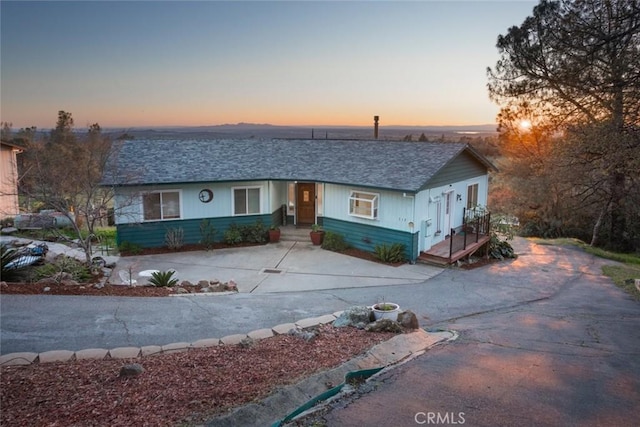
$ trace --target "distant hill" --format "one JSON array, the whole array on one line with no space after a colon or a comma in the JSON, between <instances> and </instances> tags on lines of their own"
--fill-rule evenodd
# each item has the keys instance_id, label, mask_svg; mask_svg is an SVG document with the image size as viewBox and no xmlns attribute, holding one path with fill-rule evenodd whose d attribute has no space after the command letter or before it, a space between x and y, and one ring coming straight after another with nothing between
<instances>
[{"instance_id":1,"label":"distant hill","mask_svg":"<svg viewBox=\"0 0 640 427\"><path fill-rule=\"evenodd\" d=\"M337 139L374 139L373 126L284 126L267 124L241 123L236 124L184 127L177 126L149 128L105 129L109 134L116 137L124 133L137 139L159 138L164 139L172 138L176 139L251 138L262 139L266 138ZM497 134L496 125L490 124L482 125L450 126L408 126L396 125L379 127L379 139L397 140L409 135L416 141L423 132L427 138L432 140L444 137L448 140L457 139L463 136L487 136Z\"/></svg>"}]
</instances>

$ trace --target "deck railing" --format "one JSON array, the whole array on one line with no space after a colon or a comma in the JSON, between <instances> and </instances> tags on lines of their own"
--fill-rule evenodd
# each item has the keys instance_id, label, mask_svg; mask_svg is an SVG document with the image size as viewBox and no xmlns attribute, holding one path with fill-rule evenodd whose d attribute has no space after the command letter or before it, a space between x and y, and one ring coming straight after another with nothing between
<instances>
[{"instance_id":1,"label":"deck railing","mask_svg":"<svg viewBox=\"0 0 640 427\"><path fill-rule=\"evenodd\" d=\"M482 235L489 235L490 229L490 213L485 209L476 208L472 209L463 208L463 222L461 229L463 236L463 245L462 250L466 250L468 242L468 237L470 233L475 235L475 243L477 243ZM451 260L454 250L454 242L455 230L452 227L450 237L449 260Z\"/></svg>"}]
</instances>

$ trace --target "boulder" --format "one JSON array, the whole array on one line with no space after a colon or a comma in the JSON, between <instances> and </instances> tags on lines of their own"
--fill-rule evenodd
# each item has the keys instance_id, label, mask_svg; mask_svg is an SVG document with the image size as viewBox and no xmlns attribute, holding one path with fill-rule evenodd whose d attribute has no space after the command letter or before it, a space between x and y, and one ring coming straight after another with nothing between
<instances>
[{"instance_id":1,"label":"boulder","mask_svg":"<svg viewBox=\"0 0 640 427\"><path fill-rule=\"evenodd\" d=\"M205 280L200 280L197 285L200 287L204 288L208 288L209 286L209 281Z\"/></svg>"},{"instance_id":2,"label":"boulder","mask_svg":"<svg viewBox=\"0 0 640 427\"><path fill-rule=\"evenodd\" d=\"M194 285L190 282L191 281L184 280L180 283L180 286L187 286L189 287Z\"/></svg>"},{"instance_id":3,"label":"boulder","mask_svg":"<svg viewBox=\"0 0 640 427\"><path fill-rule=\"evenodd\" d=\"M175 293L178 294L187 294L190 292L185 289L181 287L176 287L174 290Z\"/></svg>"},{"instance_id":4,"label":"boulder","mask_svg":"<svg viewBox=\"0 0 640 427\"><path fill-rule=\"evenodd\" d=\"M414 312L410 310L406 310L399 313L397 320L398 322L403 328L411 330L419 329L419 323L417 317Z\"/></svg>"},{"instance_id":5,"label":"boulder","mask_svg":"<svg viewBox=\"0 0 640 427\"><path fill-rule=\"evenodd\" d=\"M402 326L397 322L387 318L383 318L373 323L369 324L364 329L369 332L385 332L402 333Z\"/></svg>"},{"instance_id":6,"label":"boulder","mask_svg":"<svg viewBox=\"0 0 640 427\"><path fill-rule=\"evenodd\" d=\"M366 325L370 323L372 314L372 310L368 307L364 306L355 306L345 309L343 312L333 323L333 327L339 327L352 326L362 330Z\"/></svg>"}]
</instances>

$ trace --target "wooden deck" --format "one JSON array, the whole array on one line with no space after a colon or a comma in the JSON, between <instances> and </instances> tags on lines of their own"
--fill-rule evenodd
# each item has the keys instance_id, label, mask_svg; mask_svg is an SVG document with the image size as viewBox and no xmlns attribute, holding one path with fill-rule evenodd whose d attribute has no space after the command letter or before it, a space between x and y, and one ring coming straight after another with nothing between
<instances>
[{"instance_id":1,"label":"wooden deck","mask_svg":"<svg viewBox=\"0 0 640 427\"><path fill-rule=\"evenodd\" d=\"M466 238L466 248L465 245L465 238L464 234L457 234L453 235L453 244L451 245L451 237L433 246L430 250L421 253L418 259L428 263L433 263L441 265L446 265L451 264L465 257L472 255L484 245L490 241L490 236L483 234L467 233Z\"/></svg>"}]
</instances>

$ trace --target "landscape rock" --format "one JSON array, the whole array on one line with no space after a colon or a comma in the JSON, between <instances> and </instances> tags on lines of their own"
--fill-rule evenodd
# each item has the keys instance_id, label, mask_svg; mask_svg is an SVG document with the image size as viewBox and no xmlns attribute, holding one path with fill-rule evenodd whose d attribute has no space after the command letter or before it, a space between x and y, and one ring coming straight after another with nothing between
<instances>
[{"instance_id":1,"label":"landscape rock","mask_svg":"<svg viewBox=\"0 0 640 427\"><path fill-rule=\"evenodd\" d=\"M6 228L2 228L1 231L2 234L11 234L16 232L19 230L15 227L4 227Z\"/></svg>"},{"instance_id":2,"label":"landscape rock","mask_svg":"<svg viewBox=\"0 0 640 427\"><path fill-rule=\"evenodd\" d=\"M139 364L135 363L133 364L128 364L122 367L119 374L120 377L131 377L136 376L141 374L145 371L144 368Z\"/></svg>"},{"instance_id":3,"label":"landscape rock","mask_svg":"<svg viewBox=\"0 0 640 427\"><path fill-rule=\"evenodd\" d=\"M333 327L339 327L352 326L362 330L365 326L369 324L371 320L372 311L369 307L363 306L355 306L345 309L343 312L333 323Z\"/></svg>"},{"instance_id":4,"label":"landscape rock","mask_svg":"<svg viewBox=\"0 0 640 427\"><path fill-rule=\"evenodd\" d=\"M187 294L190 292L185 289L181 287L176 287L174 291L177 294Z\"/></svg>"},{"instance_id":5,"label":"landscape rock","mask_svg":"<svg viewBox=\"0 0 640 427\"><path fill-rule=\"evenodd\" d=\"M240 341L239 346L243 348L248 348L252 347L255 343L255 341L254 339L250 337L246 337Z\"/></svg>"},{"instance_id":6,"label":"landscape rock","mask_svg":"<svg viewBox=\"0 0 640 427\"><path fill-rule=\"evenodd\" d=\"M205 280L201 280L198 282L198 286L202 288L208 288L209 286L209 282Z\"/></svg>"},{"instance_id":7,"label":"landscape rock","mask_svg":"<svg viewBox=\"0 0 640 427\"><path fill-rule=\"evenodd\" d=\"M221 283L219 279L213 279L209 281L210 285L219 285Z\"/></svg>"},{"instance_id":8,"label":"landscape rock","mask_svg":"<svg viewBox=\"0 0 640 427\"><path fill-rule=\"evenodd\" d=\"M317 337L317 331L313 330L305 330L297 328L293 328L289 330L288 335L303 339L306 341L310 341Z\"/></svg>"},{"instance_id":9,"label":"landscape rock","mask_svg":"<svg viewBox=\"0 0 640 427\"><path fill-rule=\"evenodd\" d=\"M51 288L49 287L45 287L43 290L43 292L50 292Z\"/></svg>"},{"instance_id":10,"label":"landscape rock","mask_svg":"<svg viewBox=\"0 0 640 427\"><path fill-rule=\"evenodd\" d=\"M190 287L194 285L189 281L187 280L183 280L180 284L180 286L186 287Z\"/></svg>"},{"instance_id":11,"label":"landscape rock","mask_svg":"<svg viewBox=\"0 0 640 427\"><path fill-rule=\"evenodd\" d=\"M397 319L398 322L403 328L413 330L419 329L419 323L417 317L414 312L410 310L406 310L399 313Z\"/></svg>"},{"instance_id":12,"label":"landscape rock","mask_svg":"<svg viewBox=\"0 0 640 427\"><path fill-rule=\"evenodd\" d=\"M397 322L387 318L383 318L373 323L369 324L364 329L369 332L385 332L402 333L402 326Z\"/></svg>"}]
</instances>

